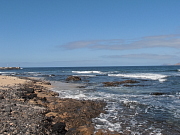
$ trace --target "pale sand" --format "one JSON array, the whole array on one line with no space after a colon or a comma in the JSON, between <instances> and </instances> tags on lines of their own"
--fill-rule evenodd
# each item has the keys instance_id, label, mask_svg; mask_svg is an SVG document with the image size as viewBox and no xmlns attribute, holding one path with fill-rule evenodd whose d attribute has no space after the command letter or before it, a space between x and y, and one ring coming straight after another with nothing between
<instances>
[{"instance_id":1,"label":"pale sand","mask_svg":"<svg viewBox=\"0 0 180 135\"><path fill-rule=\"evenodd\" d=\"M16 86L20 84L23 84L28 82L28 80L22 79L16 77L10 76L1 76L0 74L0 88L3 89L6 87L11 87Z\"/></svg>"},{"instance_id":2,"label":"pale sand","mask_svg":"<svg viewBox=\"0 0 180 135\"><path fill-rule=\"evenodd\" d=\"M21 85L19 84L23 84L31 82L31 80L25 79L21 79L17 77L9 76L4 76L0 75L0 89L6 89L10 87L15 87ZM36 85L39 85L47 88L50 89L54 86L51 85L47 85L43 83L45 81L40 82L42 81L38 82L37 81ZM40 78L29 78L35 80L40 80Z\"/></svg>"}]
</instances>

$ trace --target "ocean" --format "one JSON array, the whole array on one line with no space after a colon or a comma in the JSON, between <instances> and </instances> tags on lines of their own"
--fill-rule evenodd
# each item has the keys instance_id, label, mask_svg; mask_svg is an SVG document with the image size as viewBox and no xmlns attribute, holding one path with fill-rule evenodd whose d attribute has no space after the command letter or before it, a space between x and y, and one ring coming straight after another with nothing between
<instances>
[{"instance_id":1,"label":"ocean","mask_svg":"<svg viewBox=\"0 0 180 135\"><path fill-rule=\"evenodd\" d=\"M77 83L84 86L84 88L76 88L64 89L59 85L52 90L59 92L61 98L68 98L79 99L88 100L86 99L95 100L104 100L107 104L105 108L106 112L105 114L100 114L100 116L92 120L94 124L96 129L108 129L112 131L116 131L120 133L127 132L131 135L180 135L180 66L120 66L118 67L45 67L23 68L20 70L0 70L0 74L5 75L19 76L36 77L40 77L44 79L58 84L58 82L66 82L65 80L69 75L78 76L83 80L76 82L71 82L76 84ZM126 80L134 80L140 82L136 84L130 84L126 85L122 84L116 87L104 87L103 82L125 81Z\"/></svg>"}]
</instances>

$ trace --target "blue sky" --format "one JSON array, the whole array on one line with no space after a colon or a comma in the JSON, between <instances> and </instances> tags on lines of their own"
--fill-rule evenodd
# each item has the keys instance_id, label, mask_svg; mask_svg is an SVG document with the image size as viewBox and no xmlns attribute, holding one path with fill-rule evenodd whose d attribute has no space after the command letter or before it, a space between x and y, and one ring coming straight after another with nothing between
<instances>
[{"instance_id":1,"label":"blue sky","mask_svg":"<svg viewBox=\"0 0 180 135\"><path fill-rule=\"evenodd\" d=\"M61 66L59 67L68 66L134 66L172 64L180 62L180 0L0 0L0 66L20 66L24 67Z\"/></svg>"}]
</instances>

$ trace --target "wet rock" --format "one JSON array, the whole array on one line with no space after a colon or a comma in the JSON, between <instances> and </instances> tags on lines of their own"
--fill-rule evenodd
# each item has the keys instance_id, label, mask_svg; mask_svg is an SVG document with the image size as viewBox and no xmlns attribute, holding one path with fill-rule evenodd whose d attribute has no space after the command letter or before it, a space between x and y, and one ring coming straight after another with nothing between
<instances>
[{"instance_id":1,"label":"wet rock","mask_svg":"<svg viewBox=\"0 0 180 135\"><path fill-rule=\"evenodd\" d=\"M77 76L70 76L66 78L66 81L81 81L81 78Z\"/></svg>"},{"instance_id":2,"label":"wet rock","mask_svg":"<svg viewBox=\"0 0 180 135\"><path fill-rule=\"evenodd\" d=\"M86 88L86 86L79 86L76 88Z\"/></svg>"},{"instance_id":3,"label":"wet rock","mask_svg":"<svg viewBox=\"0 0 180 135\"><path fill-rule=\"evenodd\" d=\"M153 95L157 95L155 96L160 95L165 95L167 93L155 92L150 94Z\"/></svg>"},{"instance_id":4,"label":"wet rock","mask_svg":"<svg viewBox=\"0 0 180 135\"><path fill-rule=\"evenodd\" d=\"M129 83L139 83L139 81L131 80L124 80L126 81L121 81L117 82L119 81L113 82L103 82L104 86L107 87L114 86L114 87L118 86L122 84Z\"/></svg>"}]
</instances>

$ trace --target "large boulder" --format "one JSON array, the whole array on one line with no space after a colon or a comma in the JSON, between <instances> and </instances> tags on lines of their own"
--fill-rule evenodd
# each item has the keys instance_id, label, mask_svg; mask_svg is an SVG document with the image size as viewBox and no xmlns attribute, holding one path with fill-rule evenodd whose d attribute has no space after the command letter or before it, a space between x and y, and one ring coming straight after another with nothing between
<instances>
[{"instance_id":1,"label":"large boulder","mask_svg":"<svg viewBox=\"0 0 180 135\"><path fill-rule=\"evenodd\" d=\"M81 81L81 78L77 76L68 76L66 79L66 81Z\"/></svg>"}]
</instances>

